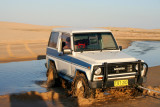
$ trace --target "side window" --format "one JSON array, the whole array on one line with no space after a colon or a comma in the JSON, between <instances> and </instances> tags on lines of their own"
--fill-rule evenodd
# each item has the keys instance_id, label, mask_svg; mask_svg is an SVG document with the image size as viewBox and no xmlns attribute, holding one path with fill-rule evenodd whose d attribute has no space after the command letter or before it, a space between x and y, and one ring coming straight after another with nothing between
<instances>
[{"instance_id":1,"label":"side window","mask_svg":"<svg viewBox=\"0 0 160 107\"><path fill-rule=\"evenodd\" d=\"M57 32L52 32L50 36L50 38L48 46L53 48L57 48L57 44L59 33Z\"/></svg>"},{"instance_id":2,"label":"side window","mask_svg":"<svg viewBox=\"0 0 160 107\"><path fill-rule=\"evenodd\" d=\"M71 45L70 34L64 33L63 32L61 37L62 41L62 49L70 49L71 47Z\"/></svg>"}]
</instances>

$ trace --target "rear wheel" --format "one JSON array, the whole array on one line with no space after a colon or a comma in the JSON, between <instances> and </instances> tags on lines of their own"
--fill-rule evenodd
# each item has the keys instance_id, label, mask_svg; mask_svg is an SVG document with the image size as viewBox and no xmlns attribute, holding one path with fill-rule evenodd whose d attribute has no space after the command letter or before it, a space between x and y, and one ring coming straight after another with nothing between
<instances>
[{"instance_id":1,"label":"rear wheel","mask_svg":"<svg viewBox=\"0 0 160 107\"><path fill-rule=\"evenodd\" d=\"M47 87L53 87L55 85L56 75L56 69L53 63L50 63L49 68L49 70L47 76Z\"/></svg>"},{"instance_id":2,"label":"rear wheel","mask_svg":"<svg viewBox=\"0 0 160 107\"><path fill-rule=\"evenodd\" d=\"M89 88L87 80L84 74L81 74L77 76L76 77L74 84L74 91L73 91L75 96L80 97L88 97L89 95Z\"/></svg>"}]
</instances>

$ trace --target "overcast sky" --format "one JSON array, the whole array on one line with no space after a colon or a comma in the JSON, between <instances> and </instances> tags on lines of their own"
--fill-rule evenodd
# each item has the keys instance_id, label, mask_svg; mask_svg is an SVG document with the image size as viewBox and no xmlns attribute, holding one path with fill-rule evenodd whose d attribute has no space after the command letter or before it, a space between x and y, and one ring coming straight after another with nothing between
<instances>
[{"instance_id":1,"label":"overcast sky","mask_svg":"<svg viewBox=\"0 0 160 107\"><path fill-rule=\"evenodd\" d=\"M160 29L160 0L0 0L0 21L3 21L14 22L31 24L42 25L47 25L51 26L58 25L63 26L96 27L106 27L110 26L115 27L130 27L135 28L156 29Z\"/></svg>"}]
</instances>

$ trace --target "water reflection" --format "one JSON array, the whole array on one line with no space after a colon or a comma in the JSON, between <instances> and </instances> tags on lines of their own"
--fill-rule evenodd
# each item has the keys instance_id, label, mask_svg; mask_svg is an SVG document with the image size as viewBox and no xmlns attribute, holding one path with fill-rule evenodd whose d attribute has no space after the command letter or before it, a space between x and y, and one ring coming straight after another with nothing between
<instances>
[{"instance_id":1,"label":"water reflection","mask_svg":"<svg viewBox=\"0 0 160 107\"><path fill-rule=\"evenodd\" d=\"M148 63L149 66L152 67L150 66L155 66L160 65L160 59L159 54L160 50L159 46L160 48L160 42L156 41L135 41L137 42L133 42L130 47L127 47L129 48L123 50L123 52L124 52L139 59L141 59Z\"/></svg>"}]
</instances>

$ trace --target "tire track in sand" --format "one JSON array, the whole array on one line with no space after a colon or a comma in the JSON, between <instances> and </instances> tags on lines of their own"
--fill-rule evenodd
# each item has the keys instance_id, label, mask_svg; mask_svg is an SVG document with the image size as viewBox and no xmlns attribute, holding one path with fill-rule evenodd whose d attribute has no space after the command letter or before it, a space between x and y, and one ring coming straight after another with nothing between
<instances>
[{"instance_id":1,"label":"tire track in sand","mask_svg":"<svg viewBox=\"0 0 160 107\"><path fill-rule=\"evenodd\" d=\"M26 50L31 54L33 55L31 56L36 56L36 55L29 47L27 43L24 44Z\"/></svg>"},{"instance_id":2,"label":"tire track in sand","mask_svg":"<svg viewBox=\"0 0 160 107\"><path fill-rule=\"evenodd\" d=\"M14 57L14 55L11 50L10 44L9 44L5 46L7 47L6 48L8 53L10 57Z\"/></svg>"}]
</instances>

